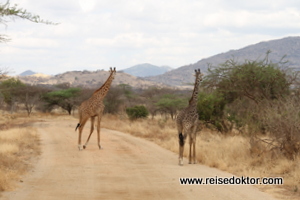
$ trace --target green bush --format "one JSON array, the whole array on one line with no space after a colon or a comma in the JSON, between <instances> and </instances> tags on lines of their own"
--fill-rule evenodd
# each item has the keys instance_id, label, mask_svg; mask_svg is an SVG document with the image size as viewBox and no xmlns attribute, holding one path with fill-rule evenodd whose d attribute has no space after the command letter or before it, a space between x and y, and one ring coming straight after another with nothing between
<instances>
[{"instance_id":1,"label":"green bush","mask_svg":"<svg viewBox=\"0 0 300 200\"><path fill-rule=\"evenodd\" d=\"M220 131L224 131L225 127L223 127L224 113L224 107L225 109L226 102L222 95L216 92L210 93L200 92L199 95L198 99L197 110L199 117L200 120L213 125Z\"/></svg>"},{"instance_id":2,"label":"green bush","mask_svg":"<svg viewBox=\"0 0 300 200\"><path fill-rule=\"evenodd\" d=\"M234 102L236 99L246 97L253 101L257 104L266 99L268 100L272 100L280 98L289 95L289 90L293 80L295 79L295 74L290 73L290 71L282 68L277 64L270 62L267 59L262 61L246 61L242 64L237 63L233 60L229 60L217 68L210 68L209 73L205 78L203 82L204 87L208 88L212 88L216 89L220 93L222 93L224 98L230 103Z\"/></svg>"},{"instance_id":3,"label":"green bush","mask_svg":"<svg viewBox=\"0 0 300 200\"><path fill-rule=\"evenodd\" d=\"M137 105L137 106L126 108L126 112L128 116L131 120L134 120L140 118L146 118L149 114L149 113L145 106L141 105Z\"/></svg>"}]
</instances>

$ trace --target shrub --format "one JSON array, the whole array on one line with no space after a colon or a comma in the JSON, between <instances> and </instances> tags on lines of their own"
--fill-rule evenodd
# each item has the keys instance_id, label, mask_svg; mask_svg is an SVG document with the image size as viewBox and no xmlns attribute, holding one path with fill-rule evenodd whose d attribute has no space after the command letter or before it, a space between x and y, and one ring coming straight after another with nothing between
<instances>
[{"instance_id":1,"label":"shrub","mask_svg":"<svg viewBox=\"0 0 300 200\"><path fill-rule=\"evenodd\" d=\"M197 110L199 117L199 119L207 123L211 123L213 125L220 131L227 131L227 127L225 127L224 122L224 109L226 104L225 100L221 94L216 92L209 93L201 92L200 91L198 99Z\"/></svg>"},{"instance_id":2,"label":"shrub","mask_svg":"<svg viewBox=\"0 0 300 200\"><path fill-rule=\"evenodd\" d=\"M286 70L279 66L279 64L275 64L271 62L269 62L267 57L262 61L245 61L245 63L239 64L233 60L229 60L217 68L210 68L209 73L205 78L203 82L203 86L210 88L215 88L219 92L226 98L228 102L232 102L237 99L245 97L250 99L258 104L260 102L265 99L272 100L280 98L289 95L289 89L291 85L295 79L297 75L296 73L290 73L290 70Z\"/></svg>"},{"instance_id":3,"label":"shrub","mask_svg":"<svg viewBox=\"0 0 300 200\"><path fill-rule=\"evenodd\" d=\"M300 118L300 112L299 97L290 97L288 98L282 99L274 101L270 104L266 105L261 115L262 121L266 129L271 135L273 139L272 142L272 146L279 148L284 155L289 159L293 159L297 156L300 151L300 128L299 124Z\"/></svg>"},{"instance_id":4,"label":"shrub","mask_svg":"<svg viewBox=\"0 0 300 200\"><path fill-rule=\"evenodd\" d=\"M141 105L137 105L137 106L126 108L126 112L128 116L131 120L134 120L140 118L146 118L149 114L149 113L145 106Z\"/></svg>"}]
</instances>

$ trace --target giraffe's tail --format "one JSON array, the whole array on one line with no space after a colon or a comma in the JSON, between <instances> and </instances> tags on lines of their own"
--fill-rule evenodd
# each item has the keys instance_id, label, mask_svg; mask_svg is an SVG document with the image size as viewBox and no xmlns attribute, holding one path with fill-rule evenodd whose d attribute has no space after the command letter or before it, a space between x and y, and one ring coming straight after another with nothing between
<instances>
[{"instance_id":1,"label":"giraffe's tail","mask_svg":"<svg viewBox=\"0 0 300 200\"><path fill-rule=\"evenodd\" d=\"M79 128L80 127L80 123L78 123L75 129L76 132L77 128Z\"/></svg>"}]
</instances>

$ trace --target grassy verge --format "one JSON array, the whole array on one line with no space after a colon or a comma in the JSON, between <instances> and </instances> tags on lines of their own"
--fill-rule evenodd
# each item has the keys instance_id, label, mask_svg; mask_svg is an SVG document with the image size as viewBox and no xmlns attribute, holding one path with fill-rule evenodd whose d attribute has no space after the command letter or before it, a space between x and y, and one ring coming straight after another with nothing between
<instances>
[{"instance_id":1,"label":"grassy verge","mask_svg":"<svg viewBox=\"0 0 300 200\"><path fill-rule=\"evenodd\" d=\"M234 174L238 176L261 177L284 177L284 186L278 186L271 185L265 186L257 186L262 190L272 194L279 199L283 199L287 196L291 199L300 199L300 194L299 190L300 177L299 158L293 161L285 158L278 152L271 152L261 153L263 144L257 145L250 145L250 138L239 135L235 135L225 136L207 129L203 129L197 137L196 153L198 162L205 165L223 170ZM174 121L161 118L152 120L148 119L137 120L132 122L125 117L110 115L104 115L101 125L103 128L107 128L117 130L150 140L165 148L177 153L178 153L178 142L176 126ZM186 144L184 153L187 158L188 155L188 144Z\"/></svg>"},{"instance_id":2,"label":"grassy verge","mask_svg":"<svg viewBox=\"0 0 300 200\"><path fill-rule=\"evenodd\" d=\"M1 115L0 134L0 191L5 191L12 190L16 185L16 181L22 181L21 178L32 166L29 161L34 157L40 154L40 150L39 139L36 129L27 125L33 120L15 115Z\"/></svg>"}]
</instances>

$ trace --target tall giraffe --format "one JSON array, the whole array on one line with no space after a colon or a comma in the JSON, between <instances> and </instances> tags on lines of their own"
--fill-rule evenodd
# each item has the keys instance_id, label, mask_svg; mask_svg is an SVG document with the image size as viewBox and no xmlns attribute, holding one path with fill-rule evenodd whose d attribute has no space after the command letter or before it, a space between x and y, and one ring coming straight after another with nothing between
<instances>
[{"instance_id":1,"label":"tall giraffe","mask_svg":"<svg viewBox=\"0 0 300 200\"><path fill-rule=\"evenodd\" d=\"M110 74L108 78L104 84L98 89L96 90L90 98L83 102L81 104L79 108L79 122L75 130L76 131L78 127L79 129L78 147L80 151L81 149L81 137L84 126L88 119L91 118L91 127L89 136L84 146L82 147L85 149L93 132L94 128L94 123L95 117L98 117L97 125L98 143L99 149L101 149L100 140L100 124L104 108L103 100L110 88L112 82L116 73L116 69L114 68L115 69L110 68Z\"/></svg>"},{"instance_id":2,"label":"tall giraffe","mask_svg":"<svg viewBox=\"0 0 300 200\"><path fill-rule=\"evenodd\" d=\"M196 152L195 148L196 138L196 134L198 122L197 104L198 100L198 93L200 82L202 79L203 74L201 73L200 69L196 70L195 71L195 81L193 93L191 98L189 101L189 105L178 114L176 121L178 133L179 141L179 165L183 165L183 155L185 140L188 134L189 136L189 146L190 144L189 153L189 164L192 164L192 159L194 164L196 163Z\"/></svg>"}]
</instances>

